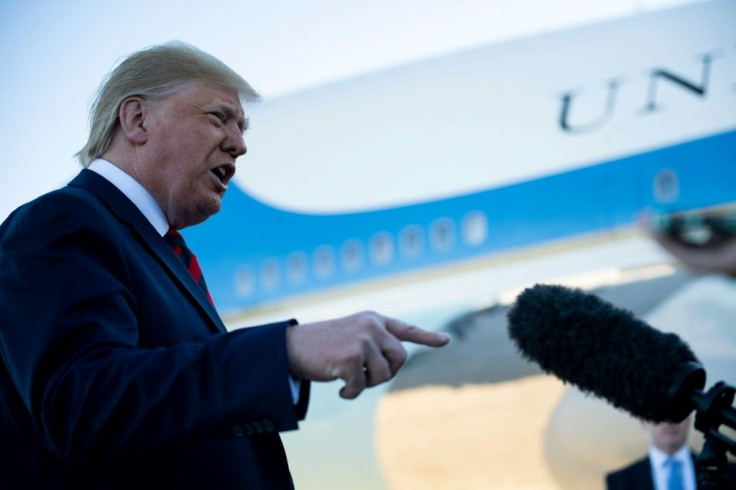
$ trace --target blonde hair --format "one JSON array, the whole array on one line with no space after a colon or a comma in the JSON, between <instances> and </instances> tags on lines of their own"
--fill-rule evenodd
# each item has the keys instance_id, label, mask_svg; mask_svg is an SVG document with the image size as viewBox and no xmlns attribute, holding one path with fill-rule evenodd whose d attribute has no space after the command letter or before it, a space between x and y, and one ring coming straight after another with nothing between
<instances>
[{"instance_id":1,"label":"blonde hair","mask_svg":"<svg viewBox=\"0 0 736 490\"><path fill-rule=\"evenodd\" d=\"M213 56L191 45L178 41L174 41L153 46L138 51L130 55L108 74L96 93L90 112L90 133L86 145L75 155L83 167L87 167L93 160L103 155L109 147L118 123L118 112L121 105L128 97L137 96L152 100L158 99L171 95L188 83L196 81L210 83L236 90L242 102L254 102L260 99L259 95L243 78L222 62Z\"/></svg>"}]
</instances>

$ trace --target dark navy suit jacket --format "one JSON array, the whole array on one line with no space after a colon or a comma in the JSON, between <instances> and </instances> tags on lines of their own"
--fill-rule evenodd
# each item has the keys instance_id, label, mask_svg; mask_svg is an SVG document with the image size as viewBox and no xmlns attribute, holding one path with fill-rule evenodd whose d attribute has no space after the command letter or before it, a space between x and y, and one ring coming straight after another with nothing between
<instances>
[{"instance_id":1,"label":"dark navy suit jacket","mask_svg":"<svg viewBox=\"0 0 736 490\"><path fill-rule=\"evenodd\" d=\"M651 464L648 456L637 461L626 467L606 475L606 490L654 490L654 484L652 479ZM729 490L736 489L736 466L732 464L728 464L727 473L724 490ZM695 456L693 456L695 466L696 478L696 484L699 489L701 484L697 481L699 473L699 469L695 461Z\"/></svg>"},{"instance_id":2,"label":"dark navy suit jacket","mask_svg":"<svg viewBox=\"0 0 736 490\"><path fill-rule=\"evenodd\" d=\"M624 468L606 475L606 490L654 490L651 468L649 457L645 457Z\"/></svg>"},{"instance_id":3,"label":"dark navy suit jacket","mask_svg":"<svg viewBox=\"0 0 736 490\"><path fill-rule=\"evenodd\" d=\"M90 489L125 488L289 489L293 485L278 432L297 428L297 422L305 416L309 385L303 382L299 406L294 406L288 381L285 330L289 322L226 332L220 318L177 257L142 214L117 188L95 173L84 169L69 185L18 208L0 227L0 488Z\"/></svg>"}]
</instances>

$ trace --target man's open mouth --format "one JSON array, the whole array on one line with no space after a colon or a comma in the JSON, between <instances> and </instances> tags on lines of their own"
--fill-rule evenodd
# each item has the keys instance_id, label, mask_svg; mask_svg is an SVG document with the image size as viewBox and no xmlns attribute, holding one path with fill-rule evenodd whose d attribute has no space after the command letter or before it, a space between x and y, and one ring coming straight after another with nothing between
<instances>
[{"instance_id":1,"label":"man's open mouth","mask_svg":"<svg viewBox=\"0 0 736 490\"><path fill-rule=\"evenodd\" d=\"M226 164L211 169L210 171L215 175L222 184L226 186L228 182L235 172L235 167L231 164Z\"/></svg>"}]
</instances>

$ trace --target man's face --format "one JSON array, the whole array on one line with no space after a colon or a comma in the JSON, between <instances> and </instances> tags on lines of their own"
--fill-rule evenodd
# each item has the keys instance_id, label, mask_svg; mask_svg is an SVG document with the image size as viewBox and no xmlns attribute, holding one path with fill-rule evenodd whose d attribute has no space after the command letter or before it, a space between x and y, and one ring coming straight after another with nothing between
<instances>
[{"instance_id":1,"label":"man's face","mask_svg":"<svg viewBox=\"0 0 736 490\"><path fill-rule=\"evenodd\" d=\"M686 442L691 422L691 417L687 417L685 420L677 424L673 423L663 423L653 424L644 422L643 425L651 444L666 453L671 455L678 451Z\"/></svg>"},{"instance_id":2,"label":"man's face","mask_svg":"<svg viewBox=\"0 0 736 490\"><path fill-rule=\"evenodd\" d=\"M154 197L173 227L182 228L200 223L221 209L221 200L234 173L236 158L246 152L243 136L246 126L243 110L236 90L195 82L184 86L180 91L162 100L147 101L146 128L149 139L137 151L135 172L140 181Z\"/></svg>"}]
</instances>

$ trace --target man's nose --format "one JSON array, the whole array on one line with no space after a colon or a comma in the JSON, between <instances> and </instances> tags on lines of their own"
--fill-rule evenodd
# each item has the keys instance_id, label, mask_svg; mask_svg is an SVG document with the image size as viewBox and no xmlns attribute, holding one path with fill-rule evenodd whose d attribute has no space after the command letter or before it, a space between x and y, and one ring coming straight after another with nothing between
<instances>
[{"instance_id":1,"label":"man's nose","mask_svg":"<svg viewBox=\"0 0 736 490\"><path fill-rule=\"evenodd\" d=\"M227 138L223 141L223 150L230 154L235 158L243 155L248 151L244 141L244 137L239 128L235 127L236 128L227 128L229 129Z\"/></svg>"}]
</instances>

